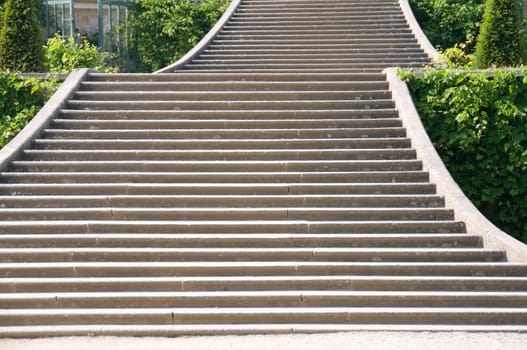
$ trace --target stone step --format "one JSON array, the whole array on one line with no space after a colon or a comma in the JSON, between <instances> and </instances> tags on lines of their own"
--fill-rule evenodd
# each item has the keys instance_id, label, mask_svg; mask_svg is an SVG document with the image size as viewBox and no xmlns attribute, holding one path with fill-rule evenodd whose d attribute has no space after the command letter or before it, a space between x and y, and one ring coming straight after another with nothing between
<instances>
[{"instance_id":1,"label":"stone step","mask_svg":"<svg viewBox=\"0 0 527 350\"><path fill-rule=\"evenodd\" d=\"M346 35L359 35L388 34L392 35L396 33L405 34L411 33L411 29L406 25L391 25L383 27L362 26L362 27L347 25L341 25L313 26L309 27L303 26L286 26L282 27L276 26L254 27L240 27L228 25L223 27L221 35L267 35L271 36L276 35Z\"/></svg>"},{"instance_id":2,"label":"stone step","mask_svg":"<svg viewBox=\"0 0 527 350\"><path fill-rule=\"evenodd\" d=\"M180 71L175 73L152 74L154 73L130 74L125 73L113 74L99 73L93 72L88 74L89 81L108 82L142 82L146 83L155 82L181 82L185 83L190 82L242 82L246 81L255 82L272 82L276 83L285 82L308 82L312 81L325 82L348 82L352 84L356 82L385 81L385 75L382 73L360 73L356 72L332 73L320 73L306 72L301 74L282 72L284 73L218 73L210 74L197 71Z\"/></svg>"},{"instance_id":3,"label":"stone step","mask_svg":"<svg viewBox=\"0 0 527 350\"><path fill-rule=\"evenodd\" d=\"M331 36L330 42L340 40L352 41L357 39L362 40L380 40L401 39L414 40L414 37L410 30L398 30L397 32L389 31L383 32L379 31L366 33L346 32L326 34L328 33L308 32L292 33L276 30L269 33L245 33L237 31L228 32L224 31L215 36L215 41L236 40L263 40L276 39L276 41L291 40L304 40L315 41L315 39L324 40Z\"/></svg>"},{"instance_id":4,"label":"stone step","mask_svg":"<svg viewBox=\"0 0 527 350\"><path fill-rule=\"evenodd\" d=\"M221 110L270 109L290 110L321 109L351 109L349 108L361 109L394 108L395 104L387 95L388 99L366 100L298 100L296 99L275 101L277 100L230 100L226 101L222 100L173 100L147 101L130 99L128 100L110 101L100 100L69 100L66 107L74 109L109 110L200 110Z\"/></svg>"},{"instance_id":5,"label":"stone step","mask_svg":"<svg viewBox=\"0 0 527 350\"><path fill-rule=\"evenodd\" d=\"M190 91L194 92L229 91L237 94L241 92L246 95L251 91L323 91L327 90L334 91L370 91L387 90L388 86L386 81L362 81L355 82L337 81L333 82L317 81L302 81L280 82L258 81L204 81L200 82L194 81L176 81L172 82L166 81L138 82L131 81L127 82L119 82L88 81L80 83L82 91L118 91L123 93L126 91L152 92L157 91Z\"/></svg>"},{"instance_id":6,"label":"stone step","mask_svg":"<svg viewBox=\"0 0 527 350\"><path fill-rule=\"evenodd\" d=\"M263 22L270 22L275 23L279 21L285 21L289 23L296 23L300 22L312 25L318 21L323 21L327 22L331 20L336 23L343 22L352 22L358 20L368 21L369 20L382 20L386 21L399 20L404 20L404 17L400 10L395 10L383 13L368 11L362 13L330 11L316 11L304 13L285 12L281 13L269 13L264 12L250 13L234 13L229 20L230 23L235 23L238 21L247 21L256 24Z\"/></svg>"},{"instance_id":7,"label":"stone step","mask_svg":"<svg viewBox=\"0 0 527 350\"><path fill-rule=\"evenodd\" d=\"M208 172L186 172L182 171L174 172L148 171L144 169L135 169L131 171L94 172L82 171L71 171L63 172L59 171L47 172L17 172L12 169L8 172L0 173L3 183L37 184L56 183L63 184L65 190L70 182L75 188L79 184L94 184L105 183L108 187L118 183L156 183L160 184L175 183L208 183L212 182L232 184L239 183L292 183L301 184L314 182L326 184L335 183L345 183L355 190L362 191L372 191L371 187L363 187L363 185L383 183L387 186L390 182L397 186L402 183L411 183L411 188L418 188L418 191L435 189L434 185L425 183L420 185L424 187L414 187L414 183L421 183L429 180L429 174L419 169L413 170L387 171L360 171L346 172L324 171L320 172L314 171L252 171L248 172L238 171L223 172L215 170L213 178ZM380 186L379 191L383 190L388 187Z\"/></svg>"},{"instance_id":8,"label":"stone step","mask_svg":"<svg viewBox=\"0 0 527 350\"><path fill-rule=\"evenodd\" d=\"M37 229L39 233L160 233L212 233L216 232L229 233L425 233L463 233L467 231L463 222L446 220L388 221L329 221L285 220L219 220L178 220L174 221L160 220L152 221L126 220L60 220L28 220L24 221L18 220L10 221L4 220L0 233L5 234L30 233Z\"/></svg>"},{"instance_id":9,"label":"stone step","mask_svg":"<svg viewBox=\"0 0 527 350\"><path fill-rule=\"evenodd\" d=\"M288 70L295 70L299 72L307 70L317 70L322 71L326 70L336 72L349 70L350 68L368 71L382 70L388 67L415 68L421 68L427 62L412 61L408 63L395 62L385 62L362 63L295 63L294 60L290 63L261 63L257 61L249 61L245 63L235 63L223 62L220 60L219 62L205 61L193 63L185 65L185 69L202 69L226 71L232 70L249 71L251 68L257 71L275 70L279 71Z\"/></svg>"},{"instance_id":10,"label":"stone step","mask_svg":"<svg viewBox=\"0 0 527 350\"><path fill-rule=\"evenodd\" d=\"M298 51L309 50L321 51L326 49L338 51L349 50L385 50L387 53L393 50L414 49L420 48L417 42L412 42L408 43L395 41L374 42L369 40L367 41L357 41L351 44L344 40L340 43L319 43L301 42L293 44L292 43L276 42L265 43L259 42L239 42L235 41L229 42L212 42L207 49L218 50L224 49L231 50L243 50L247 52L253 52L261 50L276 50L280 49L285 52L293 53ZM361 74L362 72L354 70L350 67L342 73ZM268 73L291 75L295 71L273 72ZM304 71L303 73L313 74L318 73L313 71ZM200 73L207 72L204 68ZM378 72L375 74L380 74L383 72ZM325 73L333 73L331 72L322 72Z\"/></svg>"},{"instance_id":11,"label":"stone step","mask_svg":"<svg viewBox=\"0 0 527 350\"><path fill-rule=\"evenodd\" d=\"M95 182L91 184L88 182L74 183L70 180L66 183L46 183L42 182L30 183L0 184L0 194L13 196L34 195L103 195L107 196L116 195L153 195L178 196L228 195L232 196L241 195L276 195L326 195L330 201L332 196L345 196L355 200L365 202L369 200L367 196L396 195L402 200L409 196L417 195L429 197L430 195L435 196L435 185L426 182L426 174L415 174L414 179L407 174L401 174L401 178L387 177L385 183L364 183L326 182L312 183L299 181L279 183L280 178L277 174L275 181L268 183L262 181L253 183L240 181L231 183L225 182L206 182L196 174L196 182L182 183L175 183L171 181L164 183L126 183L124 174L116 174L116 180L122 176L123 181L115 183L102 183L97 176L93 174ZM265 178L265 174L256 174L260 179ZM67 174L56 174L57 178L62 175L67 179ZM405 183L401 180L414 180L414 182ZM221 179L222 174L216 174L215 178ZM147 174L152 179L156 176L152 174ZM189 174L189 180L195 174ZM157 175L162 179L164 174ZM43 176L44 180L50 176ZM417 197L413 202L418 201ZM306 174L307 179L310 177Z\"/></svg>"},{"instance_id":12,"label":"stone step","mask_svg":"<svg viewBox=\"0 0 527 350\"><path fill-rule=\"evenodd\" d=\"M235 119L261 120L278 119L282 120L295 119L302 119L308 122L309 120L342 119L344 118L348 120L357 119L377 119L398 118L397 111L393 108L384 108L380 109L307 109L291 110L269 109L239 110L188 110L184 111L170 110L86 110L62 109L58 118L63 119L98 120L142 120L150 118L157 120L228 120Z\"/></svg>"},{"instance_id":13,"label":"stone step","mask_svg":"<svg viewBox=\"0 0 527 350\"><path fill-rule=\"evenodd\" d=\"M271 64L282 67L287 65L296 64L301 67L309 65L315 65L332 68L336 68L347 65L352 68L363 67L375 67L381 63L386 67L394 65L413 64L420 64L427 63L429 59L422 57L408 57L402 58L386 56L382 56L370 58L356 58L328 57L324 58L302 57L287 58L279 57L256 57L252 58L240 57L229 58L218 55L216 57L208 58L203 56L196 60L191 64L203 64L212 66L220 64L228 64L234 67L249 63L254 63L260 65L267 64Z\"/></svg>"},{"instance_id":14,"label":"stone step","mask_svg":"<svg viewBox=\"0 0 527 350\"><path fill-rule=\"evenodd\" d=\"M405 52L397 53L398 52L382 53L372 53L368 54L352 52L347 52L341 49L341 52L312 54L308 53L299 50L289 53L279 50L261 50L248 52L237 50L206 50L200 57L207 60L220 59L231 60L235 59L254 60L260 60L264 59L278 61L319 61L325 57L329 61L342 61L355 62L367 60L371 61L376 60L389 60L393 61L397 60L397 63L419 61L427 63L429 59L423 56ZM338 89L338 85L334 85ZM320 85L324 87L325 85Z\"/></svg>"},{"instance_id":15,"label":"stone step","mask_svg":"<svg viewBox=\"0 0 527 350\"><path fill-rule=\"evenodd\" d=\"M277 248L300 247L325 248L331 247L336 248L352 247L359 248L482 248L482 237L463 233L445 234L433 234L429 233L413 234L348 234L344 233L338 234L255 234L224 234L220 233L204 234L151 234L72 234L35 234L1 235L0 248L24 248L53 247L58 248L117 247L188 248L204 247L227 248L240 247L251 248Z\"/></svg>"},{"instance_id":16,"label":"stone step","mask_svg":"<svg viewBox=\"0 0 527 350\"><path fill-rule=\"evenodd\" d=\"M226 25L229 29L240 28L240 29L257 27L262 28L276 29L287 28L294 27L311 28L315 26L319 28L332 27L336 26L341 27L350 28L351 31L354 28L359 28L370 27L381 28L389 27L393 25L407 27L408 24L403 17L396 17L390 16L389 18L377 17L371 17L365 18L361 16L356 16L351 19L344 19L334 20L323 18L314 18L314 17L307 19L298 18L294 21L290 18L286 19L276 18L260 18L257 23L250 19L239 17L229 19Z\"/></svg>"},{"instance_id":17,"label":"stone step","mask_svg":"<svg viewBox=\"0 0 527 350\"><path fill-rule=\"evenodd\" d=\"M212 291L216 290L237 291L294 290L311 291L331 290L338 291L433 291L484 292L525 292L527 277L461 276L386 276L382 275L374 276L302 276L288 275L286 276L245 276L179 277L175 276L157 277L48 277L41 278L35 277L1 278L0 283L0 289L1 293L70 292L105 292L132 291L136 292L145 291L151 292L168 291Z\"/></svg>"},{"instance_id":18,"label":"stone step","mask_svg":"<svg viewBox=\"0 0 527 350\"><path fill-rule=\"evenodd\" d=\"M115 120L100 120L92 119L88 120L54 119L50 126L55 129L88 129L92 130L97 129L144 129L149 128L158 130L161 129L219 129L223 128L238 129L246 129L252 127L258 129L271 129L292 128L299 130L306 128L310 129L317 128L383 128L402 127L402 120L393 118L357 119L324 119L320 120L314 119L310 120L296 119L269 119L265 120L253 119L210 120L206 119L176 120L158 119L153 119ZM284 139L285 142L291 139Z\"/></svg>"},{"instance_id":19,"label":"stone step","mask_svg":"<svg viewBox=\"0 0 527 350\"><path fill-rule=\"evenodd\" d=\"M217 67L209 69L205 66L193 66L195 67L185 66L180 69L191 71L191 69L199 70L201 72L207 72L208 74L225 73L247 73L252 72L256 74L268 72L277 73L293 73L301 74L308 71L315 73L344 73L352 71L359 73L381 73L387 67L383 68L311 68L286 68L256 68L252 69L246 68L236 68L234 69L218 68ZM422 68L423 64L417 67L415 65L407 64L397 65L400 68Z\"/></svg>"},{"instance_id":20,"label":"stone step","mask_svg":"<svg viewBox=\"0 0 527 350\"><path fill-rule=\"evenodd\" d=\"M202 292L198 291L186 292L135 292L93 292L87 293L79 292L43 293L0 293L0 310L21 309L38 309L43 310L76 308L80 309L93 308L122 308L188 308L207 307L212 308L239 307L274 308L281 307L294 309L299 308L372 307L379 308L383 307L412 308L424 307L441 309L460 307L472 308L485 307L490 311L494 308L523 308L527 316L527 291L521 292L442 292L382 291L377 292L369 291L219 291Z\"/></svg>"},{"instance_id":21,"label":"stone step","mask_svg":"<svg viewBox=\"0 0 527 350\"><path fill-rule=\"evenodd\" d=\"M0 208L0 219L5 220L307 220L311 219L318 220L374 221L401 220L454 220L454 214L452 210L440 208L421 208L417 207L405 208L389 208L385 207L377 208L346 208L342 206L336 207L281 207L277 206L271 207L202 207L198 208L164 207L122 207L58 208Z\"/></svg>"},{"instance_id":22,"label":"stone step","mask_svg":"<svg viewBox=\"0 0 527 350\"><path fill-rule=\"evenodd\" d=\"M523 325L527 314L527 308L463 308L403 308L361 307L353 308L349 307L295 308L286 307L262 308L217 308L138 308L116 309L112 308L102 309L46 309L0 310L0 323L4 325L32 325L49 324L66 325L79 324L83 325L92 324L120 325L127 324L143 325L202 324L264 324L269 323L338 324L412 324L425 322L431 324L457 325L466 324L480 325L489 324Z\"/></svg>"},{"instance_id":23,"label":"stone step","mask_svg":"<svg viewBox=\"0 0 527 350\"><path fill-rule=\"evenodd\" d=\"M353 11L354 13L358 12L369 11L375 12L380 11L400 11L399 7L396 3L386 4L388 3L366 4L349 4L340 2L328 3L325 2L321 4L310 3L298 4L282 4L282 6L275 4L240 4L236 9L238 14L242 14L252 12L261 12L282 14L287 11L300 13L307 12L314 12L321 11L318 13L324 13L325 11L338 12L343 13L341 12Z\"/></svg>"},{"instance_id":24,"label":"stone step","mask_svg":"<svg viewBox=\"0 0 527 350\"><path fill-rule=\"evenodd\" d=\"M348 9L344 8L312 8L304 7L305 11L297 11L294 9L283 9L279 12L268 11L267 9L258 9L254 8L246 11L238 10L231 16L230 20L242 19L255 22L262 18L283 19L291 19L291 21L302 19L306 19L313 18L317 19L322 18L335 18L335 21L342 21L351 20L357 18L401 18L402 14L400 8L395 7L389 8L382 8L382 13L378 7Z\"/></svg>"},{"instance_id":25,"label":"stone step","mask_svg":"<svg viewBox=\"0 0 527 350\"><path fill-rule=\"evenodd\" d=\"M206 140L211 138L222 139L263 139L308 138L317 139L324 138L328 139L339 138L379 138L386 137L391 138L406 137L406 130L401 127L377 127L373 128L366 127L362 128L303 128L297 130L293 128L270 128L266 129L248 128L226 129L227 128L211 129L136 129L132 128L128 129L102 129L98 130L86 129L44 129L44 136L51 139L96 139L100 140L107 139L172 139L189 140L202 139Z\"/></svg>"},{"instance_id":26,"label":"stone step","mask_svg":"<svg viewBox=\"0 0 527 350\"><path fill-rule=\"evenodd\" d=\"M0 248L0 256L3 262L10 263L18 262L22 263L41 262L133 262L137 261L146 262L219 262L224 261L228 262L293 261L347 262L454 262L496 262L505 261L505 252L478 248L386 248L281 248L163 248L104 248L100 247L92 248L40 248Z\"/></svg>"},{"instance_id":27,"label":"stone step","mask_svg":"<svg viewBox=\"0 0 527 350\"><path fill-rule=\"evenodd\" d=\"M447 276L452 277L503 277L507 278L516 277L527 278L527 269L525 264L518 264L502 262L348 262L220 262L195 262L50 262L16 263L0 263L0 272L4 275L9 274L9 278L48 278L52 277L73 278L91 277L95 278L110 277L114 278L135 277L184 277L188 278L205 277L237 276L238 278L258 276L262 277L279 275L290 276L362 276L371 278L377 276L418 277L418 276L443 278Z\"/></svg>"},{"instance_id":28,"label":"stone step","mask_svg":"<svg viewBox=\"0 0 527 350\"><path fill-rule=\"evenodd\" d=\"M86 150L90 149L111 150L131 149L135 148L143 150L155 150L212 149L217 150L244 149L248 150L253 149L321 149L395 149L410 148L411 144L408 138L400 137L396 138L373 138L311 139L229 139L218 140L214 139L179 140L157 139L106 140L88 139L37 139L33 141L33 147L38 149L61 150ZM109 122L110 126L120 121ZM305 124L309 122L304 120Z\"/></svg>"},{"instance_id":29,"label":"stone step","mask_svg":"<svg viewBox=\"0 0 527 350\"><path fill-rule=\"evenodd\" d=\"M397 3L388 3L364 4L342 2L338 3L332 2L319 4L313 3L292 3L280 4L283 6L273 6L276 4L262 3L263 4L255 3L247 3L243 2L236 8L237 12L246 12L250 10L255 10L283 13L289 11L293 12L311 11L309 12L318 11L342 11L345 9L349 11L381 10L398 9L400 10Z\"/></svg>"},{"instance_id":30,"label":"stone step","mask_svg":"<svg viewBox=\"0 0 527 350\"><path fill-rule=\"evenodd\" d=\"M176 207L152 207L146 208L130 207L93 207L87 208L83 207L61 208L0 208L0 219L5 220L137 220L194 220L198 221L203 220L290 220L345 220L350 222L357 221L411 221L454 220L453 210L441 208L378 208L314 207L281 207L277 205L272 207L190 207L186 208Z\"/></svg>"},{"instance_id":31,"label":"stone step","mask_svg":"<svg viewBox=\"0 0 527 350\"><path fill-rule=\"evenodd\" d=\"M418 160L384 160L340 161L336 160L330 161L309 161L297 160L283 161L279 160L241 161L167 161L132 160L130 161L85 161L13 161L11 166L13 171L40 172L115 172L122 171L139 172L208 172L209 180L214 179L211 173L222 172L312 172L361 172L384 171L417 171L422 169L422 163Z\"/></svg>"},{"instance_id":32,"label":"stone step","mask_svg":"<svg viewBox=\"0 0 527 350\"><path fill-rule=\"evenodd\" d=\"M431 208L444 206L444 200L439 196L393 195L358 195L354 196L348 195L313 194L305 195L238 195L230 194L228 195L121 195L62 196L58 195L46 196L22 196L18 195L0 196L1 208L19 208L30 207L34 208L87 207L145 207L152 208L169 207L173 208L180 207L223 207L227 208L234 207L271 207L275 206L302 207L377 207L381 208L396 207L414 207Z\"/></svg>"},{"instance_id":33,"label":"stone step","mask_svg":"<svg viewBox=\"0 0 527 350\"><path fill-rule=\"evenodd\" d=\"M72 99L77 100L114 101L134 101L145 103L148 101L170 101L186 103L193 101L212 103L215 101L227 102L232 101L261 101L263 102L272 100L274 103L282 101L304 101L308 102L312 101L365 100L381 100L391 98L391 92L387 90L371 90L323 91L291 91L289 90L281 91L204 91L199 91L78 91Z\"/></svg>"},{"instance_id":34,"label":"stone step","mask_svg":"<svg viewBox=\"0 0 527 350\"><path fill-rule=\"evenodd\" d=\"M37 161L111 161L136 161L142 159L146 161L169 160L187 160L191 161L208 160L224 161L237 160L307 160L311 161L318 160L391 160L416 159L416 152L412 149L300 149L274 150L267 149L241 150L237 149L229 150L195 149L183 150L142 150L137 148L129 150L46 150L31 149L23 152L24 160Z\"/></svg>"},{"instance_id":35,"label":"stone step","mask_svg":"<svg viewBox=\"0 0 527 350\"><path fill-rule=\"evenodd\" d=\"M319 49L315 47L309 48L302 48L295 45L294 50L285 46L278 46L275 48L270 47L266 48L259 48L255 46L247 47L251 50L229 46L222 47L218 46L214 47L208 47L203 51L203 55L212 54L226 54L224 55L234 54L239 56L250 55L268 55L273 57L302 56L322 57L326 55L337 58L343 56L371 58L384 57L425 57L419 47L408 46L392 47L387 48L377 47L361 48L362 45L355 47L352 46L348 47L341 46L333 48L329 46Z\"/></svg>"}]
</instances>

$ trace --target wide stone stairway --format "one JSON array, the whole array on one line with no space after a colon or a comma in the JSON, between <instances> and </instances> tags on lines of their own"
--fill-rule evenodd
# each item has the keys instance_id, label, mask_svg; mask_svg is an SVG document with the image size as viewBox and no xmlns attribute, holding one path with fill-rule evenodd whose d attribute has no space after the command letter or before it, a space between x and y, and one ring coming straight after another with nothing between
<instances>
[{"instance_id":1,"label":"wide stone stairway","mask_svg":"<svg viewBox=\"0 0 527 350\"><path fill-rule=\"evenodd\" d=\"M87 334L141 335L300 332L362 329L468 329L521 328L527 326L527 265L507 262L506 251L485 248L477 232L468 232L437 192L406 134L382 70L389 66L420 67L429 61L411 32L397 0L242 0L234 14L209 46L177 72L153 74L91 74L33 144L0 175L0 335L16 337Z\"/></svg>"}]
</instances>

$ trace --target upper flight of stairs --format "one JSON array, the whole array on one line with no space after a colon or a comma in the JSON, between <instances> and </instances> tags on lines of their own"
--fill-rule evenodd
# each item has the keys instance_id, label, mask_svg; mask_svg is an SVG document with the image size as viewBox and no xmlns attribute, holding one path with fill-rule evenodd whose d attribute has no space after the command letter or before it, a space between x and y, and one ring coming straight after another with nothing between
<instances>
[{"instance_id":1,"label":"upper flight of stairs","mask_svg":"<svg viewBox=\"0 0 527 350\"><path fill-rule=\"evenodd\" d=\"M420 67L429 60L413 36L397 1L390 0L358 1L327 0L323 1L288 1L249 0L241 2L236 12L211 44L198 57L187 64L184 68L206 72L230 72L234 71L257 72L273 70L275 72L349 72L353 71L378 72L390 66L411 67Z\"/></svg>"},{"instance_id":2,"label":"upper flight of stairs","mask_svg":"<svg viewBox=\"0 0 527 350\"><path fill-rule=\"evenodd\" d=\"M21 337L77 334L156 335L313 331L399 327L403 329L501 329L524 330L527 325L527 265L508 262L504 251L485 248L476 231L469 235L435 188L405 133L382 69L391 66L420 66L429 61L410 32L396 0L244 0L216 39L181 71L165 74L91 74L45 130L0 177L0 335Z\"/></svg>"}]
</instances>

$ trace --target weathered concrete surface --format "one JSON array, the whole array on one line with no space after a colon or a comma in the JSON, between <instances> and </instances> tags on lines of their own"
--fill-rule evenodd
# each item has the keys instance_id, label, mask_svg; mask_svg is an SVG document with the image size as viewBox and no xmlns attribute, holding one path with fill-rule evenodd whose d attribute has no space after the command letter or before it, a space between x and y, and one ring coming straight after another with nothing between
<instances>
[{"instance_id":1,"label":"weathered concrete surface","mask_svg":"<svg viewBox=\"0 0 527 350\"><path fill-rule=\"evenodd\" d=\"M125 350L184 349L201 350L252 350L293 349L312 350L328 349L335 350L345 349L378 350L382 349L397 350L453 350L457 349L470 350L481 350L524 349L527 345L527 334L513 333L478 333L450 332L441 333L417 332L352 332L348 333L339 333L304 335L282 335L191 337L171 338L87 337L33 339L21 339L17 340L9 339L0 340L0 350L51 350L64 349L87 350Z\"/></svg>"}]
</instances>

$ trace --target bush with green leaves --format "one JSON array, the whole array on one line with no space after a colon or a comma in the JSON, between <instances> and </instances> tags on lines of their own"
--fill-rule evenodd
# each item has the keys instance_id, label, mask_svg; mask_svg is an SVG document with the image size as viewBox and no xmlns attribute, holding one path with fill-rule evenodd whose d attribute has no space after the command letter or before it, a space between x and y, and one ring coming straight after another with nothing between
<instances>
[{"instance_id":1,"label":"bush with green leaves","mask_svg":"<svg viewBox=\"0 0 527 350\"><path fill-rule=\"evenodd\" d=\"M468 69L472 63L473 55L466 53L466 44L457 44L453 47L447 49L442 52L440 56L439 65L443 65L449 68L457 68Z\"/></svg>"},{"instance_id":2,"label":"bush with green leaves","mask_svg":"<svg viewBox=\"0 0 527 350\"><path fill-rule=\"evenodd\" d=\"M230 0L207 0L199 2L188 0L141 0L138 6L133 10L130 20L130 31L134 33L135 45L139 59L138 70L144 72L156 71L176 61L196 45L216 23L228 6Z\"/></svg>"},{"instance_id":3,"label":"bush with green leaves","mask_svg":"<svg viewBox=\"0 0 527 350\"><path fill-rule=\"evenodd\" d=\"M484 6L484 0L410 0L411 7L417 19L430 41L442 51L455 46L455 44L466 44L463 48L466 54L473 51L479 31L480 22L483 16Z\"/></svg>"},{"instance_id":4,"label":"bush with green leaves","mask_svg":"<svg viewBox=\"0 0 527 350\"><path fill-rule=\"evenodd\" d=\"M59 34L48 40L47 45L44 46L46 59L46 66L50 72L65 73L71 72L76 68L91 68L103 71L109 70L105 65L105 55L99 51L98 47L91 43L85 38L80 37L63 39Z\"/></svg>"},{"instance_id":5,"label":"bush with green leaves","mask_svg":"<svg viewBox=\"0 0 527 350\"><path fill-rule=\"evenodd\" d=\"M522 18L520 8L520 1L516 0L487 0L485 7L485 12L482 24L476 47L474 63L477 68L516 66L522 64L522 55L520 39L521 26Z\"/></svg>"},{"instance_id":6,"label":"bush with green leaves","mask_svg":"<svg viewBox=\"0 0 527 350\"><path fill-rule=\"evenodd\" d=\"M505 70L494 72L493 77L489 77L489 73L470 73L448 70L439 70L427 69L419 78L412 72L401 72L400 76L408 83L417 108L429 135L450 172L466 194L485 215L498 226L510 234L527 242L527 78L517 71ZM522 74L527 74L526 68Z\"/></svg>"},{"instance_id":7,"label":"bush with green leaves","mask_svg":"<svg viewBox=\"0 0 527 350\"><path fill-rule=\"evenodd\" d=\"M2 27L0 31L0 67L5 70L19 71L24 72L37 72L42 70L43 64L43 56L41 35L41 31L37 16L37 8L39 4L39 0L7 0L4 5Z\"/></svg>"},{"instance_id":8,"label":"bush with green leaves","mask_svg":"<svg viewBox=\"0 0 527 350\"><path fill-rule=\"evenodd\" d=\"M6 144L23 129L54 92L58 86L57 82L51 78L44 80L40 80L33 78L25 78L16 73L0 72L0 148Z\"/></svg>"}]
</instances>

